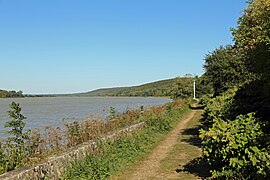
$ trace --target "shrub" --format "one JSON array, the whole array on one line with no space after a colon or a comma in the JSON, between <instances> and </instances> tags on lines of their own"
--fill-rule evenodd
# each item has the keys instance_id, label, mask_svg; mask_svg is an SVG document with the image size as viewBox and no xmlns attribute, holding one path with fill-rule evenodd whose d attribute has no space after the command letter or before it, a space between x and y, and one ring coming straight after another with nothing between
<instances>
[{"instance_id":1,"label":"shrub","mask_svg":"<svg viewBox=\"0 0 270 180\"><path fill-rule=\"evenodd\" d=\"M228 179L234 178L239 179L254 179L252 178L260 179L265 178L270 176L270 158L269 149L267 149L267 144L261 141L265 140L265 136L262 131L261 127L254 115L254 113L250 113L246 115L239 115L235 120L226 122L217 117L213 121L213 125L207 130L201 130L200 137L203 141L203 154L205 158L207 158L209 164L213 166L212 174L214 178L220 177Z\"/></svg>"},{"instance_id":2,"label":"shrub","mask_svg":"<svg viewBox=\"0 0 270 180\"><path fill-rule=\"evenodd\" d=\"M238 88L236 87L231 89L230 89L220 95L208 100L206 100L207 103L205 107L205 111L203 115L202 123L207 127L209 127L213 124L213 120L217 118L220 119L226 120L227 119L231 119L235 118L234 110L235 108L235 102L234 97L236 93Z\"/></svg>"}]
</instances>

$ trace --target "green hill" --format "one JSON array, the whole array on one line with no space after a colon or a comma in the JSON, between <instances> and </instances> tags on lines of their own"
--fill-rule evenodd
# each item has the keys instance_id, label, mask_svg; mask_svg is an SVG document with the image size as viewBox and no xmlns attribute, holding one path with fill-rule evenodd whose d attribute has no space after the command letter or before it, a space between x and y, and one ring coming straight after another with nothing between
<instances>
[{"instance_id":1,"label":"green hill","mask_svg":"<svg viewBox=\"0 0 270 180\"><path fill-rule=\"evenodd\" d=\"M80 96L141 96L145 97L150 96L171 96L172 89L176 83L180 79L184 81L190 81L190 78L186 77L181 77L183 78L176 78L163 80L149 83L137 86L126 87L106 88L96 90L84 93L73 94L73 95Z\"/></svg>"}]
</instances>

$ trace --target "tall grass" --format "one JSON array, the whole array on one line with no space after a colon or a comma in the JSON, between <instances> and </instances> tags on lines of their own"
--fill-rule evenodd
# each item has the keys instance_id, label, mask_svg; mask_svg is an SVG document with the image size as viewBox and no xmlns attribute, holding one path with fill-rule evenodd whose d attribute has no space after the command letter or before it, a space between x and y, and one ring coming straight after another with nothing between
<instances>
[{"instance_id":1,"label":"tall grass","mask_svg":"<svg viewBox=\"0 0 270 180\"><path fill-rule=\"evenodd\" d=\"M77 160L73 162L66 172L65 179L106 179L117 172L124 168L146 152L150 148L154 145L165 136L176 123L180 117L184 115L188 110L187 106L181 101L174 101L176 102L169 103L162 106L147 109L143 111L136 110L134 111L127 111L122 115L118 117L122 123L126 121L135 123L136 122L145 122L146 126L141 130L133 132L122 134L117 140L113 141L103 141L98 143L98 147L95 152L89 154L82 160Z\"/></svg>"},{"instance_id":2,"label":"tall grass","mask_svg":"<svg viewBox=\"0 0 270 180\"><path fill-rule=\"evenodd\" d=\"M106 120L98 119L93 119L89 118L83 121L79 122L75 120L74 122L66 124L66 127L64 131L59 128L60 127L55 128L51 127L45 127L45 132L41 133L39 129L37 129L31 133L30 137L31 141L35 146L34 150L28 158L24 160L24 165L30 165L34 164L38 162L44 161L50 156L59 154L69 148L74 147L85 142L92 140L98 139L108 133L112 132L139 122L139 117L144 113L138 109L136 110L127 110L126 112L120 113L115 112L109 116Z\"/></svg>"},{"instance_id":3,"label":"tall grass","mask_svg":"<svg viewBox=\"0 0 270 180\"><path fill-rule=\"evenodd\" d=\"M19 139L12 136L0 141L0 174L17 169L23 166L36 164L45 161L50 156L59 154L69 148L76 146L81 143L96 139L108 133L128 126L137 122L139 116L141 116L142 112L141 110L128 110L123 113L112 112L110 116L106 120L98 119L93 119L89 118L79 123L75 118L75 121L71 123L66 124L65 130L63 130L58 127L46 127L42 133L40 129L36 129L27 135L27 139L23 139L23 143L24 147L19 149L24 156L19 156L17 145L16 146L8 140L12 138L16 140ZM19 117L24 117L21 113ZM20 109L19 104L14 103L19 107ZM11 158L11 153L13 157L15 158Z\"/></svg>"},{"instance_id":4,"label":"tall grass","mask_svg":"<svg viewBox=\"0 0 270 180\"><path fill-rule=\"evenodd\" d=\"M183 101L176 101L162 106L147 108L148 109L141 108L134 110L128 110L122 113L117 113L111 108L111 114L105 121L100 119L87 119L81 122L75 122L67 124L64 132L61 128L46 127L43 133L38 129L32 131L29 137L29 142L31 146L31 151L12 168L7 168L6 164L9 163L9 152L13 152L12 146L4 141L0 141L0 174L20 167L34 164L46 161L48 157L59 154L67 149L91 140L96 140L108 133L112 132L139 122L146 122L147 127L141 131L131 135L129 134L122 135L120 139L115 142L100 143L99 153L89 156L94 157L91 161L98 161L94 163L103 163L99 158L108 160L117 159L116 164L106 163L104 164L113 165L108 167L109 170L98 170L104 166L100 165L95 166L91 165L99 173L101 178L105 177L104 173L111 173L120 168L122 164L126 164L130 162L147 148L158 140L158 134L162 134L169 131L175 122L187 109ZM68 172L68 177L73 177L73 171ZM125 160L119 160L120 156L119 153L123 156ZM7 163L1 163L2 161Z\"/></svg>"}]
</instances>

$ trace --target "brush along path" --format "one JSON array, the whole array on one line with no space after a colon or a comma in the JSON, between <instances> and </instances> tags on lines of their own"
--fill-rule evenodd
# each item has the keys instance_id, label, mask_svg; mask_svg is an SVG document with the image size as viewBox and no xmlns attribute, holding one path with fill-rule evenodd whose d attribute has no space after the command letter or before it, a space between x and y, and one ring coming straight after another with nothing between
<instances>
[{"instance_id":1,"label":"brush along path","mask_svg":"<svg viewBox=\"0 0 270 180\"><path fill-rule=\"evenodd\" d=\"M164 174L164 170L161 167L161 162L166 159L177 144L179 144L179 139L181 137L181 133L186 127L189 122L195 118L196 118L196 122L198 120L198 116L200 116L201 112L202 111L196 111L194 110L192 111L182 118L172 131L166 136L164 140L159 143L155 149L147 156L142 160L138 161L132 168L126 171L128 172L123 172L117 177L114 179L126 179L126 178L135 180L142 179L166 179L168 178L168 174ZM177 165L172 169L172 173L176 176L170 178L173 178L178 175L175 171L176 168L178 168ZM178 158L184 158L185 154L180 154L179 153ZM197 149L197 153L200 154L200 150ZM185 142L180 142L180 143L184 143ZM179 161L178 164L179 166Z\"/></svg>"}]
</instances>

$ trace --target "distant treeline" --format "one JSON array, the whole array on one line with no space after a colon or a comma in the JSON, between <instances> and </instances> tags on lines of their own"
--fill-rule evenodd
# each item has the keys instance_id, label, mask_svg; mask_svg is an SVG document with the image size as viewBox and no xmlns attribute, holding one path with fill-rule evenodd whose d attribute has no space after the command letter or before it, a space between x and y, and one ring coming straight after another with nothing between
<instances>
[{"instance_id":1,"label":"distant treeline","mask_svg":"<svg viewBox=\"0 0 270 180\"><path fill-rule=\"evenodd\" d=\"M211 91L211 87L204 82L202 77L192 77L191 75L187 76L182 77L178 77L170 79L153 82L137 86L128 87L124 87L108 88L100 89L84 93L68 94L45 94L37 95L25 94L21 91L15 92L17 91L12 91L0 90L0 98L23 97L47 97L70 96L80 96L84 97L93 96L105 96L128 97L170 97L173 99L177 99L181 98L182 99L189 98L193 97L193 81L196 80L196 97L201 97L202 94L206 94Z\"/></svg>"},{"instance_id":2,"label":"distant treeline","mask_svg":"<svg viewBox=\"0 0 270 180\"><path fill-rule=\"evenodd\" d=\"M55 97L58 95L45 95L39 94L41 95L35 95L27 94L23 96L26 97Z\"/></svg>"},{"instance_id":3,"label":"distant treeline","mask_svg":"<svg viewBox=\"0 0 270 180\"><path fill-rule=\"evenodd\" d=\"M175 80L173 79L168 79L170 80L165 80L151 83L145 84L138 86L126 87L122 87L110 88L100 89L93 91L85 93L78 94L76 95L89 96L141 96L145 97L150 96L170 96L170 88L174 83Z\"/></svg>"},{"instance_id":4,"label":"distant treeline","mask_svg":"<svg viewBox=\"0 0 270 180\"><path fill-rule=\"evenodd\" d=\"M44 94L39 95L23 94L23 92L21 91L13 91L15 90L10 91L4 90L0 90L0 98L15 98L30 97L55 97L58 95L45 95L47 94L43 95Z\"/></svg>"},{"instance_id":5,"label":"distant treeline","mask_svg":"<svg viewBox=\"0 0 270 180\"><path fill-rule=\"evenodd\" d=\"M16 91L18 92L14 91L0 90L0 98L5 98L20 97L24 97L23 92L21 91Z\"/></svg>"},{"instance_id":6,"label":"distant treeline","mask_svg":"<svg viewBox=\"0 0 270 180\"><path fill-rule=\"evenodd\" d=\"M188 76L184 77L179 77L171 79L163 80L145 84L137 86L127 87L122 87L110 88L100 89L84 93L72 94L75 96L115 96L138 97L152 97L150 96L159 97L164 97L164 96L173 98L174 99L181 98L185 98L192 97L193 93L193 81L195 80L197 81L197 85L196 89L197 91L197 95L199 96L203 93L208 90L207 86L202 86L201 79L202 78L197 77L193 77L195 78Z\"/></svg>"}]
</instances>

